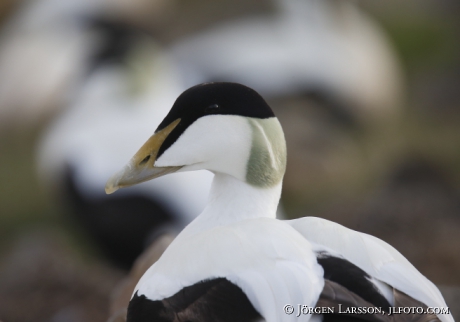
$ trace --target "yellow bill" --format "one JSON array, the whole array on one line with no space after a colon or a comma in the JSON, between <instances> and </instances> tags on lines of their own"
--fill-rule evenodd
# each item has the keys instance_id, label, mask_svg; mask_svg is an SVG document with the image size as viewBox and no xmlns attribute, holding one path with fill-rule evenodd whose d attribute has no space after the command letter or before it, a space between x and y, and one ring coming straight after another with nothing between
<instances>
[{"instance_id":1,"label":"yellow bill","mask_svg":"<svg viewBox=\"0 0 460 322\"><path fill-rule=\"evenodd\" d=\"M155 163L158 152L161 146L167 137L180 122L181 119L177 119L166 127L149 138L146 142L132 158L126 166L110 178L105 187L106 194L111 194L120 188L127 187L156 178L179 170L183 166L163 167L155 167Z\"/></svg>"}]
</instances>

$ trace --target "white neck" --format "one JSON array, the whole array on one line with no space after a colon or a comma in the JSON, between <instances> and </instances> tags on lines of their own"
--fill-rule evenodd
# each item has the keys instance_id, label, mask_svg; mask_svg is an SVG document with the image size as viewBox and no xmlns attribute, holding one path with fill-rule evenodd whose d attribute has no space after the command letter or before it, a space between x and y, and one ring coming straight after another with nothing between
<instances>
[{"instance_id":1,"label":"white neck","mask_svg":"<svg viewBox=\"0 0 460 322\"><path fill-rule=\"evenodd\" d=\"M216 227L233 223L244 220L263 217L268 218L275 218L278 205L281 194L282 182L270 188L259 188L237 179L232 176L221 173L215 173L207 206L199 216L188 226L184 230L180 235L187 236Z\"/></svg>"}]
</instances>

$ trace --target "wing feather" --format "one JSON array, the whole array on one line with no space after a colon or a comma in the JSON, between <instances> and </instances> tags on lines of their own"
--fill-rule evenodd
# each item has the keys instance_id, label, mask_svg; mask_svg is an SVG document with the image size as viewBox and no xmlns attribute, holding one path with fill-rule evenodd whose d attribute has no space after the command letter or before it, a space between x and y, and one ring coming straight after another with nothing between
<instances>
[{"instance_id":1,"label":"wing feather","mask_svg":"<svg viewBox=\"0 0 460 322\"><path fill-rule=\"evenodd\" d=\"M357 266L373 277L388 284L430 307L447 307L447 306L440 292L435 285L424 276L402 255L393 247L381 240L375 237L349 229L341 225L327 220L314 217L306 217L287 222L305 237L312 245L314 251L319 252L324 251L341 256ZM453 322L452 314L440 314L439 317L442 322Z\"/></svg>"},{"instance_id":2,"label":"wing feather","mask_svg":"<svg viewBox=\"0 0 460 322\"><path fill-rule=\"evenodd\" d=\"M436 315L428 313L423 313L411 312L407 314L354 314L351 308L364 308L377 310L378 308L344 287L332 281L326 280L324 288L318 301L317 306L322 307L329 307L334 309L334 312L341 312L340 315L352 318L350 321L388 322L439 322L440 320ZM403 293L393 289L395 301L394 308L402 308L419 307L424 309L428 308L424 304L410 297ZM334 321L339 319L328 314L329 316L325 315L324 321Z\"/></svg>"}]
</instances>

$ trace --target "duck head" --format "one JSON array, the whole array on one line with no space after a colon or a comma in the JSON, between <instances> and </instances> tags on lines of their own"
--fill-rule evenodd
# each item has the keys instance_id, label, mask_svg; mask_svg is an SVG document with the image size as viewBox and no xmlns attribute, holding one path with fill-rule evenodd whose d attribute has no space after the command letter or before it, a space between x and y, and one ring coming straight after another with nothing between
<instances>
[{"instance_id":1,"label":"duck head","mask_svg":"<svg viewBox=\"0 0 460 322\"><path fill-rule=\"evenodd\" d=\"M255 91L243 85L234 83L205 83L188 89L180 95L167 115L155 132L132 158L123 169L110 178L106 186L106 193L112 193L121 187L126 187L178 171L188 171L205 169L217 173L222 173L230 175L253 186L264 188L275 186L281 182L285 171L286 159L286 145L281 125L264 99Z\"/></svg>"}]
</instances>

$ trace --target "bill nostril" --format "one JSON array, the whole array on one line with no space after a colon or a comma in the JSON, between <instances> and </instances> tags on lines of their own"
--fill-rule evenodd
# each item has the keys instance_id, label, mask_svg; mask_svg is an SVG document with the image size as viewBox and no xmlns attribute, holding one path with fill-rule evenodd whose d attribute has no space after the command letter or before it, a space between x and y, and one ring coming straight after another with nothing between
<instances>
[{"instance_id":1,"label":"bill nostril","mask_svg":"<svg viewBox=\"0 0 460 322\"><path fill-rule=\"evenodd\" d=\"M139 166L141 166L148 162L151 156L149 155L147 155L139 164Z\"/></svg>"}]
</instances>

